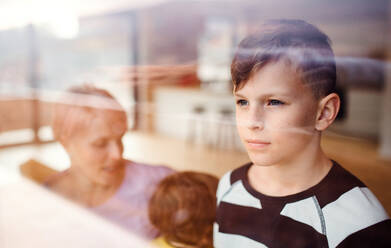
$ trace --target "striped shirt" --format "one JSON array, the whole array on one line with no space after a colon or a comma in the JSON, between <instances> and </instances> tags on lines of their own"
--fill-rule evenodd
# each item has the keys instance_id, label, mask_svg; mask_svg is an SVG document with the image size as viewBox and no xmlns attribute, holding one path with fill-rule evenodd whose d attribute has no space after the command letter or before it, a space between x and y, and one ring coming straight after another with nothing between
<instances>
[{"instance_id":1,"label":"striped shirt","mask_svg":"<svg viewBox=\"0 0 391 248\"><path fill-rule=\"evenodd\" d=\"M248 248L259 247L301 247L315 248L320 247L391 247L391 221L380 203L374 195L362 182L339 165L335 161L328 174L316 185L300 193L282 197L274 197L265 195L253 189L248 180L247 173L252 164L247 164L224 175L220 181L217 193L217 214L214 226L214 244L215 248L244 247Z\"/></svg>"}]
</instances>

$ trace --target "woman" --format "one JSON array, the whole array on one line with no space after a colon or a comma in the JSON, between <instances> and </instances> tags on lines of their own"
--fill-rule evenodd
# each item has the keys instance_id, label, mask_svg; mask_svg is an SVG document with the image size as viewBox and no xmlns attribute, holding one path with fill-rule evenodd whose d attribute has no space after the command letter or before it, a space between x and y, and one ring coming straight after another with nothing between
<instances>
[{"instance_id":1,"label":"woman","mask_svg":"<svg viewBox=\"0 0 391 248\"><path fill-rule=\"evenodd\" d=\"M88 86L72 88L63 103L56 104L53 119L52 127L54 136L63 146L69 156L71 164L69 168L49 179L46 183L47 187L73 201L91 209L95 212L108 218L144 238L151 239L158 235L158 231L150 224L147 213L148 201L160 180L173 171L166 167L141 164L126 160L122 157L123 149L122 138L127 130L127 121L126 114L121 106L107 91Z\"/></svg>"}]
</instances>

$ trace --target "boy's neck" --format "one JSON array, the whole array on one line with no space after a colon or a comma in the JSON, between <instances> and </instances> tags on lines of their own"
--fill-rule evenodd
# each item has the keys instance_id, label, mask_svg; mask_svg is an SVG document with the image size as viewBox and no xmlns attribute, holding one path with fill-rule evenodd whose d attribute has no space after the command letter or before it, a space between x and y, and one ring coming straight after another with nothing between
<instances>
[{"instance_id":1,"label":"boy's neck","mask_svg":"<svg viewBox=\"0 0 391 248\"><path fill-rule=\"evenodd\" d=\"M251 185L254 189L266 195L279 197L280 196L285 196L295 194L303 191L319 183L328 173L332 166L332 162L323 152L320 146L312 146L313 149L308 149L297 156L294 160L284 163L265 166L261 166L255 165L250 167L248 174L248 178Z\"/></svg>"}]
</instances>

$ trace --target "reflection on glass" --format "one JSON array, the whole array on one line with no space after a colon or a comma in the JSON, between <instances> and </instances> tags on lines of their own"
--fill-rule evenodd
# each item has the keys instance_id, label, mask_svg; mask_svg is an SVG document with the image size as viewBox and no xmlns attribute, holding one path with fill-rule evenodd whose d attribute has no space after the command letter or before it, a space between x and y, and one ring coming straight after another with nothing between
<instances>
[{"instance_id":1,"label":"reflection on glass","mask_svg":"<svg viewBox=\"0 0 391 248\"><path fill-rule=\"evenodd\" d=\"M55 106L52 126L54 137L64 147L70 158L70 168L54 175L45 182L45 186L57 193L75 202L91 209L95 212L117 223L144 238L153 238L159 233L150 223L147 216L147 208L149 199L158 181L173 171L166 167L151 166L126 160L122 157L123 149L122 138L127 130L126 114L121 106L107 91L89 86L71 88L67 96Z\"/></svg>"}]
</instances>

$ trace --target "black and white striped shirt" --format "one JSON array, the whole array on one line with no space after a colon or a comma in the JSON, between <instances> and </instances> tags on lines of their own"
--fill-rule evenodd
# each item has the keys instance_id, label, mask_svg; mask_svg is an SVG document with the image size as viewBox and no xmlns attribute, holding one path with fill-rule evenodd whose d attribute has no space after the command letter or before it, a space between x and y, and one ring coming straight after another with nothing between
<instances>
[{"instance_id":1,"label":"black and white striped shirt","mask_svg":"<svg viewBox=\"0 0 391 248\"><path fill-rule=\"evenodd\" d=\"M362 182L335 162L327 175L321 182L305 191L292 195L281 197L273 197L262 194L253 189L248 181L247 173L252 164L250 163L224 175L220 181L217 193L218 204L216 222L214 226L214 246L218 248L239 247L251 248L256 247L279 247L283 248L292 247L308 248L325 247L391 247L391 221L380 203L374 195Z\"/></svg>"}]
</instances>

